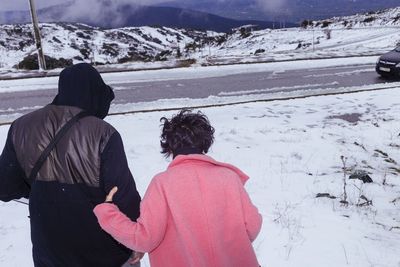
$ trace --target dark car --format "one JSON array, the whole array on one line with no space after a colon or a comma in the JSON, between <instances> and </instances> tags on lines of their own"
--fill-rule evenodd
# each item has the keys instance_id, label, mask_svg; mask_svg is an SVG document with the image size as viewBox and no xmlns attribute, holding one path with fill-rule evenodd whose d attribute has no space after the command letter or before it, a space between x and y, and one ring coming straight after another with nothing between
<instances>
[{"instance_id":1,"label":"dark car","mask_svg":"<svg viewBox=\"0 0 400 267\"><path fill-rule=\"evenodd\" d=\"M376 72L382 76L386 77L389 76L395 76L400 77L400 46L395 49L381 56L378 60L376 64Z\"/></svg>"}]
</instances>

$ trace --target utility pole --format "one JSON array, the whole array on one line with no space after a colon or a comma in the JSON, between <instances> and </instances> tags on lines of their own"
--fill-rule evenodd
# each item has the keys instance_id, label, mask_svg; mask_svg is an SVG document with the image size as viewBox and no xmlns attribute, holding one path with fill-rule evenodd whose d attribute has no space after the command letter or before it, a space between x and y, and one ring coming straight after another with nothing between
<instances>
[{"instance_id":1,"label":"utility pole","mask_svg":"<svg viewBox=\"0 0 400 267\"><path fill-rule=\"evenodd\" d=\"M36 11L34 3L34 0L29 0L31 15L33 27L34 34L38 55L39 69L42 70L46 70L46 64L43 50L38 22Z\"/></svg>"}]
</instances>

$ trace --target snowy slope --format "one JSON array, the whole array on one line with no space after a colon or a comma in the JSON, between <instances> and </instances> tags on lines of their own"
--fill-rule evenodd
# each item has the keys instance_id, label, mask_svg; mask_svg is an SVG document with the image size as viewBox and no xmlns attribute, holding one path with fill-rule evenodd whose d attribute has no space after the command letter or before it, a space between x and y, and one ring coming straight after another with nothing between
<instances>
[{"instance_id":1,"label":"snowy slope","mask_svg":"<svg viewBox=\"0 0 400 267\"><path fill-rule=\"evenodd\" d=\"M177 29L152 27L132 27L108 30L104 30L80 24L63 23L59 24L46 23L41 25L45 53L51 57L73 59L74 63L83 61L103 64L131 62L145 62L166 61L174 63L180 52L180 59L195 58L199 64L213 64L297 59L362 55L378 55L390 50L400 43L400 7L377 12L344 17L337 17L321 21L308 21L303 27L271 30L248 31L240 28L228 34ZM34 53L34 47L30 25L0 25L0 68L8 69L20 62L24 56Z\"/></svg>"},{"instance_id":2,"label":"snowy slope","mask_svg":"<svg viewBox=\"0 0 400 267\"><path fill-rule=\"evenodd\" d=\"M392 267L400 265L400 164L400 120L398 115L400 111L398 88L387 90L263 103L258 103L203 109L216 129L216 141L209 154L217 159L229 162L238 166L251 177L246 188L264 219L262 230L254 245L261 266L281 267L340 266L364 267L369 266ZM121 132L130 166L141 194L143 195L153 175L166 168L168 161L159 152L159 117L170 116L172 112L153 112L130 115L108 117L107 120ZM0 203L0 266L32 266L28 211L27 207L18 203ZM373 179L373 183L364 184L360 181L347 179L356 170L364 170ZM4 145L8 127L4 126L0 128L0 148ZM344 176L346 180L347 206L339 202L344 199ZM336 198L316 197L320 193L324 193ZM149 266L147 258L142 266Z\"/></svg>"},{"instance_id":3,"label":"snowy slope","mask_svg":"<svg viewBox=\"0 0 400 267\"><path fill-rule=\"evenodd\" d=\"M187 43L191 42L196 38L200 38L206 33L186 30L178 30L161 27L135 27L107 30L92 27L82 24L60 23L45 23L40 26L42 36L43 48L46 55L56 58L60 58L73 59L74 63L85 61L101 64L119 63L127 61L145 61L162 60L166 57L163 55L164 51L176 52L178 46L183 46ZM32 38L31 25L27 24L22 24L18 25L0 25L0 67L11 67L18 63L26 56L34 52L34 44Z\"/></svg>"},{"instance_id":4,"label":"snowy slope","mask_svg":"<svg viewBox=\"0 0 400 267\"><path fill-rule=\"evenodd\" d=\"M238 31L227 37L226 42L219 46L215 46L211 49L209 61L216 63L227 61L233 62L295 59L308 58L367 55L375 55L383 53L393 49L400 44L400 7L377 12L343 17L337 17L321 21L309 21L301 27L284 29L254 31L247 34L242 32Z\"/></svg>"},{"instance_id":5,"label":"snowy slope","mask_svg":"<svg viewBox=\"0 0 400 267\"><path fill-rule=\"evenodd\" d=\"M313 26L324 28L324 24L329 24L330 28L342 28L344 25L346 28L359 27L365 27L388 26L400 26L400 7L397 7L373 12L373 11L365 13L350 16L336 17L329 19L321 20L312 22Z\"/></svg>"}]
</instances>

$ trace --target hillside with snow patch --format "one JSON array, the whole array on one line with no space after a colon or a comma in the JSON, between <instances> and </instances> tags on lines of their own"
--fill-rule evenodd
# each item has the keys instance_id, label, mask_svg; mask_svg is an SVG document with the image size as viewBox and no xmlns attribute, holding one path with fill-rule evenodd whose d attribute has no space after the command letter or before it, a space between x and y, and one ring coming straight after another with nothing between
<instances>
[{"instance_id":1,"label":"hillside with snow patch","mask_svg":"<svg viewBox=\"0 0 400 267\"><path fill-rule=\"evenodd\" d=\"M99 64L129 64L137 62L174 62L178 60L193 59L200 64L206 65L313 58L377 55L387 52L400 44L400 7L381 11L317 21L303 21L302 26L297 28L254 30L250 27L241 27L227 34L205 31L199 31L161 27L131 27L107 30L96 28L82 24L60 23L41 23L44 51L49 57L70 59L75 63L85 61ZM13 68L26 56L34 53L35 47L32 35L31 25L27 24L17 25L0 25L0 68L7 69Z\"/></svg>"},{"instance_id":2,"label":"hillside with snow patch","mask_svg":"<svg viewBox=\"0 0 400 267\"><path fill-rule=\"evenodd\" d=\"M177 30L169 28L159 27L134 27L106 30L89 26L83 24L61 23L45 23L40 25L42 37L43 47L45 54L51 57L58 58L72 59L74 63L85 61L86 62L96 62L99 64L109 64L122 63L128 61L144 61L163 60L170 55L172 49L177 49L180 43L185 44L193 41L198 38L203 38L204 32L185 30ZM26 56L34 53L35 47L32 35L31 25L27 24L19 24L17 25L4 25L0 26L0 52L1 60L0 65L3 67L11 67L17 64Z\"/></svg>"}]
</instances>

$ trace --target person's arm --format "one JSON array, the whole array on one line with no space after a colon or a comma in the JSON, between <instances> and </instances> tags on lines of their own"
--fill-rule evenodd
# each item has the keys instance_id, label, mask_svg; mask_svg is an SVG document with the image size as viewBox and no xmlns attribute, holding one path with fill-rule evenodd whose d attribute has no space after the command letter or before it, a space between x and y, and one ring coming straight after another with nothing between
<instances>
[{"instance_id":1,"label":"person's arm","mask_svg":"<svg viewBox=\"0 0 400 267\"><path fill-rule=\"evenodd\" d=\"M24 197L29 198L30 189L30 185L27 183L25 175L17 159L17 157L12 140L11 135L12 129L12 125L9 130L5 146L2 153L0 157L0 200L5 202Z\"/></svg>"},{"instance_id":2,"label":"person's arm","mask_svg":"<svg viewBox=\"0 0 400 267\"><path fill-rule=\"evenodd\" d=\"M101 155L100 184L104 190L105 194L108 194L113 187L117 186L119 190L117 195L114 197L113 201L123 213L127 215L131 220L135 220L139 217L140 211L140 196L136 188L136 185L132 175L129 169L121 137L119 133L115 132L110 138Z\"/></svg>"},{"instance_id":3,"label":"person's arm","mask_svg":"<svg viewBox=\"0 0 400 267\"><path fill-rule=\"evenodd\" d=\"M94 212L98 219L100 226L116 240L127 247L133 250L143 252L150 252L153 250L160 244L164 237L167 225L168 211L168 207L161 187L155 178L151 182L141 203L140 212L141 214L136 223L129 219L125 214L120 211L116 205L109 203L100 204L95 207ZM115 196L119 195L119 188L118 191Z\"/></svg>"},{"instance_id":4,"label":"person's arm","mask_svg":"<svg viewBox=\"0 0 400 267\"><path fill-rule=\"evenodd\" d=\"M244 187L240 183L240 195L242 204L245 223L247 232L250 240L253 241L255 240L261 229L262 223L262 218L261 214L259 214L258 210L251 201L249 196Z\"/></svg>"}]
</instances>

